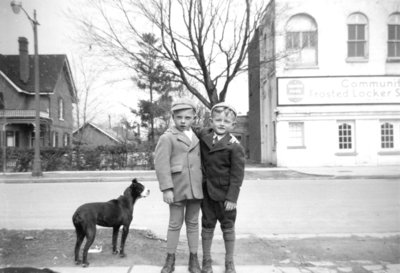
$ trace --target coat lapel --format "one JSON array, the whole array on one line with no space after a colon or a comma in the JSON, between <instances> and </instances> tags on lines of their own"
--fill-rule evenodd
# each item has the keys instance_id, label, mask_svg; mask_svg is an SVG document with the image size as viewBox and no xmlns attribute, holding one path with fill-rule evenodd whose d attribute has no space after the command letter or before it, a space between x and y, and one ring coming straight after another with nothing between
<instances>
[{"instance_id":1,"label":"coat lapel","mask_svg":"<svg viewBox=\"0 0 400 273\"><path fill-rule=\"evenodd\" d=\"M173 134L177 136L177 139L185 144L189 147L191 146L192 142L186 135L187 134L185 134L174 127L172 127L171 130Z\"/></svg>"},{"instance_id":2,"label":"coat lapel","mask_svg":"<svg viewBox=\"0 0 400 273\"><path fill-rule=\"evenodd\" d=\"M189 150L191 150L195 148L199 143L199 139L197 137L195 133L193 133L191 143Z\"/></svg>"},{"instance_id":3,"label":"coat lapel","mask_svg":"<svg viewBox=\"0 0 400 273\"><path fill-rule=\"evenodd\" d=\"M213 137L214 133L215 132L211 131L209 132L202 138L203 142L207 145L210 150L214 149L213 148L213 143L212 145L213 140Z\"/></svg>"},{"instance_id":4,"label":"coat lapel","mask_svg":"<svg viewBox=\"0 0 400 273\"><path fill-rule=\"evenodd\" d=\"M230 134L226 134L224 137L213 146L211 144L212 148L211 148L210 152L213 152L225 149L227 148L227 146L231 144L230 141ZM213 133L211 136L211 142L212 144L212 141Z\"/></svg>"}]
</instances>

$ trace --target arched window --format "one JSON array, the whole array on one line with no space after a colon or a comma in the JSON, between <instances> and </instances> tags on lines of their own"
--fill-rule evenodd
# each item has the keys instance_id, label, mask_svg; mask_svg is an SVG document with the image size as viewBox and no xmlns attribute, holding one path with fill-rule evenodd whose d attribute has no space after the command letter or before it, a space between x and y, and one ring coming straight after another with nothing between
<instances>
[{"instance_id":1,"label":"arched window","mask_svg":"<svg viewBox=\"0 0 400 273\"><path fill-rule=\"evenodd\" d=\"M368 22L367 17L360 13L353 13L347 18L348 36L347 49L348 47L348 58L361 58L365 59L368 58Z\"/></svg>"},{"instance_id":2,"label":"arched window","mask_svg":"<svg viewBox=\"0 0 400 273\"><path fill-rule=\"evenodd\" d=\"M400 59L400 13L395 13L391 15L390 14L388 21L388 58L391 58Z\"/></svg>"},{"instance_id":3,"label":"arched window","mask_svg":"<svg viewBox=\"0 0 400 273\"><path fill-rule=\"evenodd\" d=\"M286 49L289 55L287 59L289 65L299 66L306 65L317 65L317 50L318 38L317 25L314 19L310 16L306 14L298 14L291 17L288 21L285 28L286 40Z\"/></svg>"}]
</instances>

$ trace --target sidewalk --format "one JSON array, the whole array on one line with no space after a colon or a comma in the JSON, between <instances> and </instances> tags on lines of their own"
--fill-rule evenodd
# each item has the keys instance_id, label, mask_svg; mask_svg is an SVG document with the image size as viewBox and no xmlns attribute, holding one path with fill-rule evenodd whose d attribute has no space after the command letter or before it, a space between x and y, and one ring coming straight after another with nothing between
<instances>
[{"instance_id":1,"label":"sidewalk","mask_svg":"<svg viewBox=\"0 0 400 273\"><path fill-rule=\"evenodd\" d=\"M245 180L264 180L307 179L400 179L400 166L362 166L340 167L293 167L289 168L269 167L246 167L245 172ZM21 173L0 173L0 183L55 183L78 182L104 182L123 181L130 180L135 177L140 181L156 181L157 179L154 171L143 171L139 170L133 171L66 171L44 172L42 177L32 177L31 172Z\"/></svg>"},{"instance_id":2,"label":"sidewalk","mask_svg":"<svg viewBox=\"0 0 400 273\"><path fill-rule=\"evenodd\" d=\"M382 178L393 179L400 178L400 166L390 165L386 166L357 166L345 167L341 166L335 167L295 167L291 170L301 173L312 175L328 176L339 179L349 179L356 178L375 179Z\"/></svg>"},{"instance_id":3,"label":"sidewalk","mask_svg":"<svg viewBox=\"0 0 400 273\"><path fill-rule=\"evenodd\" d=\"M259 266L255 265L247 266L236 266L236 271L239 273L341 273L339 272L347 273L354 272L377 273L400 273L400 264L369 264L368 261L359 261L360 263L359 270L353 271L353 267L343 267L327 262L328 263L320 262L315 264L311 263L297 267L275 266L271 265ZM82 272L89 273L158 273L161 271L161 267L157 266L143 265L136 265L128 267L91 267L83 268L78 266L74 267L52 267L51 269L60 273L78 273ZM176 266L174 273L187 273L188 271L187 266ZM224 273L224 267L222 266L213 266L213 273Z\"/></svg>"}]
</instances>

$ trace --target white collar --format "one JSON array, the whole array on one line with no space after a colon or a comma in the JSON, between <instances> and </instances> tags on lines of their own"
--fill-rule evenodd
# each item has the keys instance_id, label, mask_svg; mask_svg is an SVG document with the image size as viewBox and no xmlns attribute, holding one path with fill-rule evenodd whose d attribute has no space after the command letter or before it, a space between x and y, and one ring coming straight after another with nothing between
<instances>
[{"instance_id":1,"label":"white collar","mask_svg":"<svg viewBox=\"0 0 400 273\"><path fill-rule=\"evenodd\" d=\"M190 130L187 130L183 131L186 136L191 140L192 140L193 132L191 128L188 129Z\"/></svg>"},{"instance_id":2,"label":"white collar","mask_svg":"<svg viewBox=\"0 0 400 273\"><path fill-rule=\"evenodd\" d=\"M227 135L228 134L220 135L219 135L214 132L213 138L214 140L216 136L217 138L218 142L219 141Z\"/></svg>"}]
</instances>

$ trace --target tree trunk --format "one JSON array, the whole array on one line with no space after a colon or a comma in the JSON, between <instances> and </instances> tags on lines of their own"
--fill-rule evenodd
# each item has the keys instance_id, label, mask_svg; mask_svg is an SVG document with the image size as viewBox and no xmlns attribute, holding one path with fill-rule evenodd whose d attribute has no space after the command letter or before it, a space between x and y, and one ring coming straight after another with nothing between
<instances>
[{"instance_id":1,"label":"tree trunk","mask_svg":"<svg viewBox=\"0 0 400 273\"><path fill-rule=\"evenodd\" d=\"M151 140L153 147L155 143L154 142L154 119L153 106L152 108L153 104L153 87L150 83L150 101L151 105L150 112L151 128Z\"/></svg>"}]
</instances>

